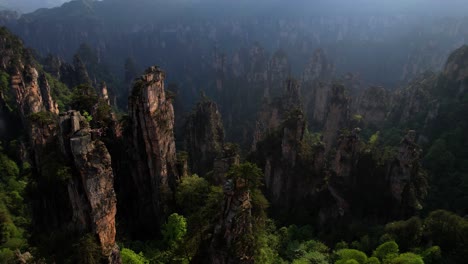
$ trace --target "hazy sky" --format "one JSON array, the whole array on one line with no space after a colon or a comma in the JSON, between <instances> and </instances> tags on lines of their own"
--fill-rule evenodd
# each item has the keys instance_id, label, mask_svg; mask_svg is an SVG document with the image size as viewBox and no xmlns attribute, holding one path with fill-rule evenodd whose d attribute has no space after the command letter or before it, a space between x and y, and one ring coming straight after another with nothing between
<instances>
[{"instance_id":1,"label":"hazy sky","mask_svg":"<svg viewBox=\"0 0 468 264\"><path fill-rule=\"evenodd\" d=\"M20 12L24 13L31 12L37 9L41 8L48 7L48 8L58 6L66 2L71 1L69 0L0 0L0 7L4 8L13 9Z\"/></svg>"},{"instance_id":2,"label":"hazy sky","mask_svg":"<svg viewBox=\"0 0 468 264\"><path fill-rule=\"evenodd\" d=\"M188 3L194 4L201 3L215 3L214 6L227 4L232 6L243 5L250 9L277 7L294 10L297 8L303 12L317 10L330 12L347 13L349 14L366 12L377 13L381 12L388 13L417 12L421 13L436 14L467 15L466 10L468 10L468 0L104 0L107 1L127 1L131 3L140 1L169 2L176 6L180 3L181 6ZM23 13L31 12L39 8L57 6L72 0L0 0L0 7L14 9Z\"/></svg>"}]
</instances>

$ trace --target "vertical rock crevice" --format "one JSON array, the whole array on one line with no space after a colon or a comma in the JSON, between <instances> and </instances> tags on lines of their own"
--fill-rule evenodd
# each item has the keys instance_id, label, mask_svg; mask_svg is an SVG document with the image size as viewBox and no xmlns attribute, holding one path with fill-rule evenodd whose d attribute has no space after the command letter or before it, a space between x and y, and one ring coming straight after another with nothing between
<instances>
[{"instance_id":1,"label":"vertical rock crevice","mask_svg":"<svg viewBox=\"0 0 468 264\"><path fill-rule=\"evenodd\" d=\"M132 93L129 99L129 136L128 141L131 167L131 175L136 192L134 208L135 212L135 225L139 227L143 235L157 234L167 211L167 206L173 198L173 191L178 180L177 163L174 134L174 110L171 100L166 97L164 84L165 74L159 67L151 67L146 70L145 74L135 81Z\"/></svg>"}]
</instances>

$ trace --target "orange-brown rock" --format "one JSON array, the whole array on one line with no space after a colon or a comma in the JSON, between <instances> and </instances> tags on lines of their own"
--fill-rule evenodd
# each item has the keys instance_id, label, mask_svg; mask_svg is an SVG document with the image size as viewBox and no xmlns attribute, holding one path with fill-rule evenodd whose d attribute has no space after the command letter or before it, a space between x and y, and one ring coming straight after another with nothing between
<instances>
[{"instance_id":1,"label":"orange-brown rock","mask_svg":"<svg viewBox=\"0 0 468 264\"><path fill-rule=\"evenodd\" d=\"M166 204L172 199L172 192L178 177L176 166L176 153L174 137L174 110L171 100L166 97L164 86L165 73L159 67L151 67L146 70L145 74L135 81L134 87L129 100L130 135L128 139L133 183L137 192L135 198L137 202L135 210L138 225L144 234L158 233L159 225L164 217Z\"/></svg>"}]
</instances>

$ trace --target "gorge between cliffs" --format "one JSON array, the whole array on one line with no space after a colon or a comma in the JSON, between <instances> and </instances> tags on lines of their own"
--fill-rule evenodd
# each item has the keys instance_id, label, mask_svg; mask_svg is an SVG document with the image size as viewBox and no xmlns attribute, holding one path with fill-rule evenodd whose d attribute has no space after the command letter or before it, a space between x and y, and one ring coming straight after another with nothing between
<instances>
[{"instance_id":1,"label":"gorge between cliffs","mask_svg":"<svg viewBox=\"0 0 468 264\"><path fill-rule=\"evenodd\" d=\"M359 0L360 8L341 0L282 3L276 0L254 2L173 1L77 0L48 4L31 13L19 14L9 2L0 3L0 263L131 264L168 263L193 264L309 264L448 264L465 263L468 252L468 96L468 18L455 12L463 3L442 4L431 1L425 6L395 2Z\"/></svg>"}]
</instances>

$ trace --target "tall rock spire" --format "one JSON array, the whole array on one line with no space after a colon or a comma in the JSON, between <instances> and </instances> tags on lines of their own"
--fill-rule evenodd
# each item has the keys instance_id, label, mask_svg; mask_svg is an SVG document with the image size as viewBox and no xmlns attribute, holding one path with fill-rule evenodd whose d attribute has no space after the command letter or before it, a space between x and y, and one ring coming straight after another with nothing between
<instances>
[{"instance_id":1,"label":"tall rock spire","mask_svg":"<svg viewBox=\"0 0 468 264\"><path fill-rule=\"evenodd\" d=\"M130 154L130 160L132 164L131 173L136 192L137 203L135 203L136 223L146 234L157 233L159 229L159 225L165 214L165 204L172 199L172 194L178 175L176 168L176 153L174 135L174 111L172 103L166 96L164 85L165 74L159 67L150 67L135 83L129 100L130 138L128 138Z\"/></svg>"}]
</instances>

